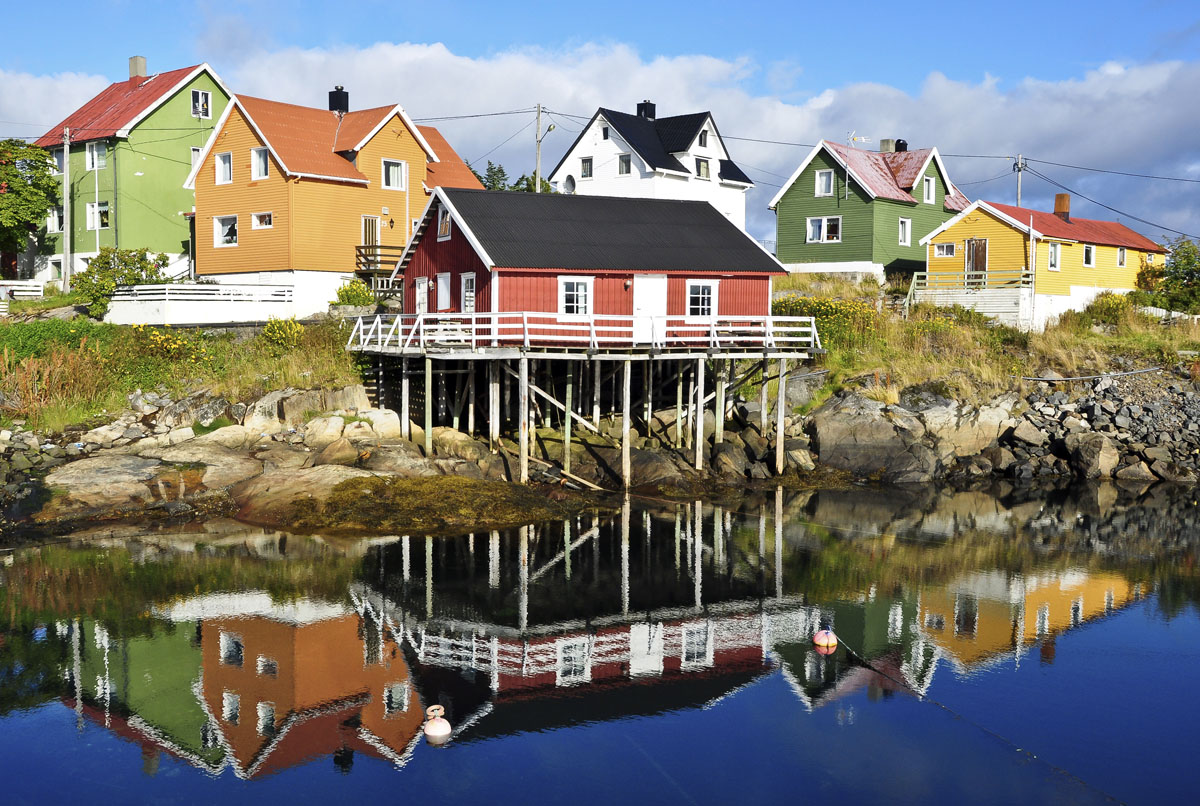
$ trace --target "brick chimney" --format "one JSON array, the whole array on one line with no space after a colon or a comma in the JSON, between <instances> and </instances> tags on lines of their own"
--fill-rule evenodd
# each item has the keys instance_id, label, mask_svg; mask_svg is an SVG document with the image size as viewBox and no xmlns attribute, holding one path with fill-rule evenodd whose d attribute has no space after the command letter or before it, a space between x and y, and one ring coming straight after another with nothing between
<instances>
[{"instance_id":1,"label":"brick chimney","mask_svg":"<svg viewBox=\"0 0 1200 806\"><path fill-rule=\"evenodd\" d=\"M880 140L879 151L881 153L890 153L895 151L896 139L884 138Z\"/></svg>"},{"instance_id":2,"label":"brick chimney","mask_svg":"<svg viewBox=\"0 0 1200 806\"><path fill-rule=\"evenodd\" d=\"M129 68L129 79L147 77L147 65L145 57L141 56L134 56L129 58L128 62Z\"/></svg>"},{"instance_id":3,"label":"brick chimney","mask_svg":"<svg viewBox=\"0 0 1200 806\"><path fill-rule=\"evenodd\" d=\"M1054 214L1066 222L1070 224L1070 194L1066 193L1060 193L1055 195L1055 199Z\"/></svg>"},{"instance_id":4,"label":"brick chimney","mask_svg":"<svg viewBox=\"0 0 1200 806\"><path fill-rule=\"evenodd\" d=\"M656 105L648 100L645 100L637 105L637 116L650 121L655 120L656 114Z\"/></svg>"}]
</instances>

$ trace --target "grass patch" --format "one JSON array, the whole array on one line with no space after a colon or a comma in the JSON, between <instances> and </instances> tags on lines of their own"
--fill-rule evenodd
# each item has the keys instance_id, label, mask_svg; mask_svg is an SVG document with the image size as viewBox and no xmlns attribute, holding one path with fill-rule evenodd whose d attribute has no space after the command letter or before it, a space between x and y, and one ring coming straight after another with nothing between
<instances>
[{"instance_id":1,"label":"grass patch","mask_svg":"<svg viewBox=\"0 0 1200 806\"><path fill-rule=\"evenodd\" d=\"M30 314L69 306L73 307L86 304L89 299L84 295L75 291L65 294L51 287L45 296L38 298L14 300L10 304L10 315Z\"/></svg>"},{"instance_id":2,"label":"grass patch","mask_svg":"<svg viewBox=\"0 0 1200 806\"><path fill-rule=\"evenodd\" d=\"M197 422L192 427L196 436L200 436L205 435L229 426L237 424L222 414L206 426Z\"/></svg>"}]
</instances>

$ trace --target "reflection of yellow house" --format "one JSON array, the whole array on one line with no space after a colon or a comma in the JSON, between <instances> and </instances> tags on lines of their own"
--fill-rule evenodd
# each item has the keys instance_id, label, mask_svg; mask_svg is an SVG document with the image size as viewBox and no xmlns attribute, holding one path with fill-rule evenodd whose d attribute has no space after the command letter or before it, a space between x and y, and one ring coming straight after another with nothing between
<instances>
[{"instance_id":1,"label":"reflection of yellow house","mask_svg":"<svg viewBox=\"0 0 1200 806\"><path fill-rule=\"evenodd\" d=\"M981 573L962 578L944 588L928 589L922 593L918 614L921 629L961 666L969 667L1080 625L1087 620L1107 615L1130 602L1139 594L1138 587L1117 574L1070 570L1065 572L1031 576L1010 576L1001 572Z\"/></svg>"}]
</instances>

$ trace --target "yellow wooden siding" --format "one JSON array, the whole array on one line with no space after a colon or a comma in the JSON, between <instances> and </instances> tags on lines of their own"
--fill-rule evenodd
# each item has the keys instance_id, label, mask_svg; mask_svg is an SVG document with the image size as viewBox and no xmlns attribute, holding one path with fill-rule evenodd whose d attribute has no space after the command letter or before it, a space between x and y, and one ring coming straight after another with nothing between
<instances>
[{"instance_id":1,"label":"yellow wooden siding","mask_svg":"<svg viewBox=\"0 0 1200 806\"><path fill-rule=\"evenodd\" d=\"M927 271L932 272L964 272L966 263L966 240L982 238L987 241L987 267L988 271L1003 270L1019 270L1027 266L1028 244L1026 236L986 211L977 209L938 235L927 244ZM935 244L955 244L955 253L953 257L935 257ZM935 279L931 277L931 285Z\"/></svg>"},{"instance_id":2,"label":"yellow wooden siding","mask_svg":"<svg viewBox=\"0 0 1200 806\"><path fill-rule=\"evenodd\" d=\"M1060 271L1049 271L1049 241L1039 240L1037 246L1036 292L1040 294L1068 295L1072 286L1123 289L1132 290L1136 288L1136 279L1145 252L1127 248L1125 267L1117 267L1118 246L1095 245L1095 267L1083 266L1084 244L1078 243L1060 242Z\"/></svg>"},{"instance_id":3,"label":"yellow wooden siding","mask_svg":"<svg viewBox=\"0 0 1200 806\"><path fill-rule=\"evenodd\" d=\"M288 229L291 219L289 183L278 163L271 156L267 179L251 180L251 149L263 146L239 108L234 108L199 171L195 183L196 211L196 258L198 274L216 274L266 271L290 268ZM214 245L214 217L238 215L238 246L218 247ZM217 154L232 153L233 182L221 185L215 184L215 165ZM269 229L252 229L252 214L272 212L273 226Z\"/></svg>"}]
</instances>

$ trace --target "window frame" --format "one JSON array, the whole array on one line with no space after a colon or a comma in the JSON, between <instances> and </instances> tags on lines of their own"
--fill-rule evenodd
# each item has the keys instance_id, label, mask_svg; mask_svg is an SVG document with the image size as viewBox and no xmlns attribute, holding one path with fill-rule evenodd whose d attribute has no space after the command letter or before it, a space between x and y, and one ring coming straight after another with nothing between
<instances>
[{"instance_id":1,"label":"window frame","mask_svg":"<svg viewBox=\"0 0 1200 806\"><path fill-rule=\"evenodd\" d=\"M618 176L627 176L631 174L632 164L631 153L618 154Z\"/></svg>"},{"instance_id":2,"label":"window frame","mask_svg":"<svg viewBox=\"0 0 1200 806\"><path fill-rule=\"evenodd\" d=\"M831 169L821 169L814 172L814 197L833 197L835 193L834 171ZM829 180L828 182L829 188L828 192L822 192L822 176L827 176Z\"/></svg>"},{"instance_id":3,"label":"window frame","mask_svg":"<svg viewBox=\"0 0 1200 806\"><path fill-rule=\"evenodd\" d=\"M701 180L710 181L711 179L709 159L701 157L695 157L696 177Z\"/></svg>"},{"instance_id":4,"label":"window frame","mask_svg":"<svg viewBox=\"0 0 1200 806\"><path fill-rule=\"evenodd\" d=\"M214 248L236 248L239 242L238 237L239 226L238 215L217 216L213 216L213 244ZM234 223L234 231L233 235L234 239L232 243L219 243L220 235L221 220L233 219Z\"/></svg>"},{"instance_id":5,"label":"window frame","mask_svg":"<svg viewBox=\"0 0 1200 806\"><path fill-rule=\"evenodd\" d=\"M47 216L47 234L57 234L62 232L62 227L64 219L64 210L63 205L52 205Z\"/></svg>"},{"instance_id":6,"label":"window frame","mask_svg":"<svg viewBox=\"0 0 1200 806\"><path fill-rule=\"evenodd\" d=\"M682 625L680 637L680 664L681 670L691 670L709 667L713 665L714 653L714 635L709 623L694 623ZM694 653L695 645L688 646L694 636L701 636L703 640L701 657Z\"/></svg>"},{"instance_id":7,"label":"window frame","mask_svg":"<svg viewBox=\"0 0 1200 806\"><path fill-rule=\"evenodd\" d=\"M444 241L452 239L452 216L448 208L444 206L440 206L438 210L437 227L437 241Z\"/></svg>"},{"instance_id":8,"label":"window frame","mask_svg":"<svg viewBox=\"0 0 1200 806\"><path fill-rule=\"evenodd\" d=\"M595 311L594 298L594 285L595 277L586 275L558 275L557 280L557 313L560 318L567 318L584 319L593 315ZM566 312L567 283L582 283L586 288L584 300L586 311Z\"/></svg>"},{"instance_id":9,"label":"window frame","mask_svg":"<svg viewBox=\"0 0 1200 806\"><path fill-rule=\"evenodd\" d=\"M1092 244L1082 244L1083 253L1082 254L1082 266L1085 268L1096 268L1096 246Z\"/></svg>"},{"instance_id":10,"label":"window frame","mask_svg":"<svg viewBox=\"0 0 1200 806\"><path fill-rule=\"evenodd\" d=\"M85 209L86 219L86 231L97 231L110 229L110 205L108 200L94 202L88 202ZM103 215L104 225L100 226L101 213Z\"/></svg>"},{"instance_id":11,"label":"window frame","mask_svg":"<svg viewBox=\"0 0 1200 806\"><path fill-rule=\"evenodd\" d=\"M460 276L460 309L462 313L476 313L476 276L474 272L467 271ZM469 293L470 304L468 308L468 295ZM468 293L468 283L471 287Z\"/></svg>"},{"instance_id":12,"label":"window frame","mask_svg":"<svg viewBox=\"0 0 1200 806\"><path fill-rule=\"evenodd\" d=\"M716 318L719 314L719 292L720 282L719 278L692 278L685 280L684 295L684 314L687 321L694 322L707 322ZM709 305L711 309L708 314L692 312L692 286L706 286L709 290Z\"/></svg>"},{"instance_id":13,"label":"window frame","mask_svg":"<svg viewBox=\"0 0 1200 806\"><path fill-rule=\"evenodd\" d=\"M923 201L927 204L936 204L936 181L934 177L926 176L923 179Z\"/></svg>"},{"instance_id":14,"label":"window frame","mask_svg":"<svg viewBox=\"0 0 1200 806\"><path fill-rule=\"evenodd\" d=\"M698 136L698 147L706 148L708 144L707 140L708 136L708 132L707 129L702 129Z\"/></svg>"},{"instance_id":15,"label":"window frame","mask_svg":"<svg viewBox=\"0 0 1200 806\"><path fill-rule=\"evenodd\" d=\"M580 158L581 165L580 168L580 180L593 178L593 158L589 156Z\"/></svg>"},{"instance_id":16,"label":"window frame","mask_svg":"<svg viewBox=\"0 0 1200 806\"><path fill-rule=\"evenodd\" d=\"M51 169L51 174L57 176L62 174L65 163L64 150L62 147L49 149Z\"/></svg>"},{"instance_id":17,"label":"window frame","mask_svg":"<svg viewBox=\"0 0 1200 806\"><path fill-rule=\"evenodd\" d=\"M256 730L258 735L266 737L274 736L276 732L275 718L276 716L274 703L267 701L261 701L256 704Z\"/></svg>"},{"instance_id":18,"label":"window frame","mask_svg":"<svg viewBox=\"0 0 1200 806\"><path fill-rule=\"evenodd\" d=\"M452 309L452 272L439 272L435 274L435 302L437 311L446 311Z\"/></svg>"},{"instance_id":19,"label":"window frame","mask_svg":"<svg viewBox=\"0 0 1200 806\"><path fill-rule=\"evenodd\" d=\"M601 140L607 140L610 138L609 127L607 126L601 126Z\"/></svg>"},{"instance_id":20,"label":"window frame","mask_svg":"<svg viewBox=\"0 0 1200 806\"><path fill-rule=\"evenodd\" d=\"M256 674L260 676L277 677L278 673L278 661L265 655L258 655L256 659Z\"/></svg>"},{"instance_id":21,"label":"window frame","mask_svg":"<svg viewBox=\"0 0 1200 806\"><path fill-rule=\"evenodd\" d=\"M819 244L838 244L842 243L841 215L835 216L818 216L806 218L806 243ZM826 237L828 230L828 222L836 219L838 222L838 237L835 241ZM814 240L811 238L812 232L812 221L822 221L821 232L821 238Z\"/></svg>"},{"instance_id":22,"label":"window frame","mask_svg":"<svg viewBox=\"0 0 1200 806\"><path fill-rule=\"evenodd\" d=\"M1047 270L1050 271L1061 272L1061 243L1055 242L1047 242L1048 257Z\"/></svg>"},{"instance_id":23,"label":"window frame","mask_svg":"<svg viewBox=\"0 0 1200 806\"><path fill-rule=\"evenodd\" d=\"M233 174L232 151L228 151L215 154L214 159L214 185L223 185L232 184L233 180ZM221 169L222 164L227 165L227 177L222 180Z\"/></svg>"},{"instance_id":24,"label":"window frame","mask_svg":"<svg viewBox=\"0 0 1200 806\"><path fill-rule=\"evenodd\" d=\"M1122 246L1117 248L1117 262L1116 264L1118 268L1126 268L1127 264L1127 248Z\"/></svg>"},{"instance_id":25,"label":"window frame","mask_svg":"<svg viewBox=\"0 0 1200 806\"><path fill-rule=\"evenodd\" d=\"M207 90L191 89L191 117L199 119L211 119L212 115L212 111L211 92Z\"/></svg>"},{"instance_id":26,"label":"window frame","mask_svg":"<svg viewBox=\"0 0 1200 806\"><path fill-rule=\"evenodd\" d=\"M88 141L85 146L85 170L89 171L104 170L107 168L107 143L103 140Z\"/></svg>"},{"instance_id":27,"label":"window frame","mask_svg":"<svg viewBox=\"0 0 1200 806\"><path fill-rule=\"evenodd\" d=\"M385 157L381 159L381 180L380 185L382 189L402 192L407 190L408 181L408 169L406 161ZM400 166L400 175L399 186L392 186L388 184L388 177L387 170L389 162Z\"/></svg>"},{"instance_id":28,"label":"window frame","mask_svg":"<svg viewBox=\"0 0 1200 806\"><path fill-rule=\"evenodd\" d=\"M260 230L273 229L273 211L264 211L260 212L252 213L252 230ZM270 216L270 222L264 225L260 224L259 219L260 216Z\"/></svg>"},{"instance_id":29,"label":"window frame","mask_svg":"<svg viewBox=\"0 0 1200 806\"><path fill-rule=\"evenodd\" d=\"M269 149L265 147L256 147L250 149L251 157L251 179L254 181L266 179L270 177L270 162ZM263 170L261 176L258 172L260 157Z\"/></svg>"},{"instance_id":30,"label":"window frame","mask_svg":"<svg viewBox=\"0 0 1200 806\"><path fill-rule=\"evenodd\" d=\"M898 222L898 245L905 247L911 246L912 230L912 218L899 217Z\"/></svg>"},{"instance_id":31,"label":"window frame","mask_svg":"<svg viewBox=\"0 0 1200 806\"><path fill-rule=\"evenodd\" d=\"M203 147L198 147L192 146L190 149L190 166L193 170L199 164L203 151Z\"/></svg>"},{"instance_id":32,"label":"window frame","mask_svg":"<svg viewBox=\"0 0 1200 806\"><path fill-rule=\"evenodd\" d=\"M956 257L956 243L934 243L934 258L952 258ZM938 250L942 250L942 254L938 254Z\"/></svg>"},{"instance_id":33,"label":"window frame","mask_svg":"<svg viewBox=\"0 0 1200 806\"><path fill-rule=\"evenodd\" d=\"M395 718L409 711L411 700L411 685L409 681L397 681L384 686L381 698L384 708L384 719Z\"/></svg>"},{"instance_id":34,"label":"window frame","mask_svg":"<svg viewBox=\"0 0 1200 806\"><path fill-rule=\"evenodd\" d=\"M244 666L245 658L245 645L241 634L220 630L218 638L219 665L240 668ZM228 659L234 646L237 646L237 657L236 661Z\"/></svg>"}]
</instances>

